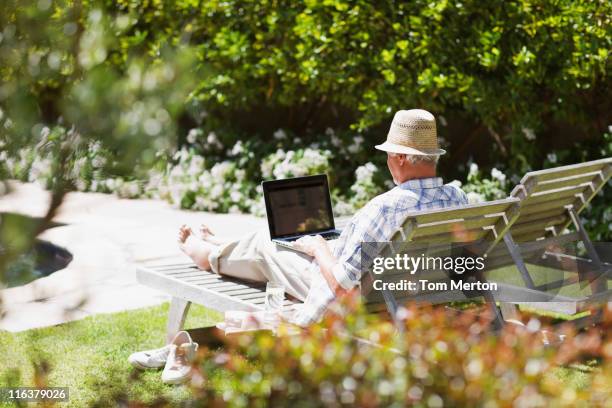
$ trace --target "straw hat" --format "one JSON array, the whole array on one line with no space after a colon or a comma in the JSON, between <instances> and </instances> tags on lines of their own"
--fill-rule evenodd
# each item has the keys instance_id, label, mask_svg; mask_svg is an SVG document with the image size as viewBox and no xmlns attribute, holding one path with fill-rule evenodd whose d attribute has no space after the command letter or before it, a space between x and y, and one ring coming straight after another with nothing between
<instances>
[{"instance_id":1,"label":"straw hat","mask_svg":"<svg viewBox=\"0 0 612 408\"><path fill-rule=\"evenodd\" d=\"M435 119L433 115L427 111L420 109L413 109L411 110L401 110L397 112L394 117L387 136L387 140L382 144L374 146L380 150L393 153L417 155L441 155L447 152L440 148L438 143Z\"/></svg>"}]
</instances>

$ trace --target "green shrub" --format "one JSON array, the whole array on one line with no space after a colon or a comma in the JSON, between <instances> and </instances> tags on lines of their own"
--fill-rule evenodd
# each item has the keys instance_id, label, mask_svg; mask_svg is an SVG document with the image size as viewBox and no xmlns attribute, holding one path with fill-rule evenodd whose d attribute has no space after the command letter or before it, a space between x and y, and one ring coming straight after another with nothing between
<instances>
[{"instance_id":1,"label":"green shrub","mask_svg":"<svg viewBox=\"0 0 612 408\"><path fill-rule=\"evenodd\" d=\"M387 119L395 109L406 106L429 106L437 112L446 108L459 108L480 122L498 129L511 128L518 135L523 128L541 129L543 117L583 120L598 113L590 111L588 98L608 80L606 67L610 45L609 17L612 13L609 2L540 1L480 2L417 1L384 3L338 0L331 1L279 2L239 0L220 2L135 2L125 0L117 2L106 1L108 11L129 18L120 55L124 56L142 49L153 53L165 44L191 43L197 45L203 62L210 65L210 74L200 81L194 95L208 109L250 109L263 103L271 107L296 107L304 103L338 106L352 113L353 123L363 128Z\"/></svg>"}]
</instances>

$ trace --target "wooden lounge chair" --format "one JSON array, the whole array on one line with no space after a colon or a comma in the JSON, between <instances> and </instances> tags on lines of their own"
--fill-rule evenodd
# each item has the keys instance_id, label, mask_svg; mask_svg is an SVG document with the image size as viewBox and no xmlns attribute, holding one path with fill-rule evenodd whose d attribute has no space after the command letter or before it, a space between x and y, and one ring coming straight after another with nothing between
<instances>
[{"instance_id":1,"label":"wooden lounge chair","mask_svg":"<svg viewBox=\"0 0 612 408\"><path fill-rule=\"evenodd\" d=\"M252 311L263 310L265 299L265 283L249 282L202 270L191 262L186 263L164 264L148 264L137 269L137 280L141 283L171 295L171 300L167 326L167 341L171 340L177 332L181 330L192 302L220 312L235 310ZM290 306L297 302L286 297L284 307Z\"/></svg>"},{"instance_id":2,"label":"wooden lounge chair","mask_svg":"<svg viewBox=\"0 0 612 408\"><path fill-rule=\"evenodd\" d=\"M608 288L611 265L602 261L589 237L579 216L595 196L605 185L612 175L612 157L599 160L527 173L511 193L511 197L520 199L520 212L519 217L504 236L506 248L497 248L492 255L499 265L514 263L520 272L523 282L527 288L548 292L581 282L590 282L592 291L590 296L576 298L569 302L533 303L534 307L568 314L572 314L596 302L605 302L611 297ZM569 278L562 277L554 281L536 285L526 264L538 265L573 273ZM552 246L561 246L582 242L588 257L571 256L566 254L560 255L549 251ZM573 269L567 269L567 263L561 260L571 258ZM569 226L574 228L573 233L568 230Z\"/></svg>"},{"instance_id":3,"label":"wooden lounge chair","mask_svg":"<svg viewBox=\"0 0 612 408\"><path fill-rule=\"evenodd\" d=\"M465 206L460 208L444 209L418 212L408 215L402 227L382 250L379 256L390 257L406 252L417 257L421 252L419 245L431 255L442 254L449 249L449 244L455 243L462 247L469 247L471 256L486 256L487 271L495 266L497 260L490 255L496 250L503 247L501 242L520 216L519 207L520 200L514 197L502 200ZM529 301L546 304L552 302L571 302L575 299L509 283L495 282L498 288L494 291L467 292L462 290L430 291L422 291L416 295L408 291L392 293L386 290L368 291L376 277L371 272L362 281L362 289L367 295L367 308L374 311L381 308L382 300L392 319L396 320L399 304L411 301L423 301L431 304L470 300L481 297L493 313L495 326L498 330L508 321L518 322L519 318L516 308L512 303ZM449 282L449 274L445 271L427 271L427 281L432 282ZM402 271L386 279L386 282L399 281L408 277L408 272ZM478 276L478 280L485 283L489 280L484 273Z\"/></svg>"}]
</instances>

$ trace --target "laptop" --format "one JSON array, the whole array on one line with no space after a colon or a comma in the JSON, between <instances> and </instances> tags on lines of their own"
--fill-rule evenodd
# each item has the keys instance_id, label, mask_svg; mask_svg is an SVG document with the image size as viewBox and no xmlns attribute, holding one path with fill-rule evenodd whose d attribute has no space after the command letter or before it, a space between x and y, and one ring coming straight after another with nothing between
<instances>
[{"instance_id":1,"label":"laptop","mask_svg":"<svg viewBox=\"0 0 612 408\"><path fill-rule=\"evenodd\" d=\"M335 227L327 176L324 174L318 175L267 181L262 183L268 223L271 238L277 245L296 250L293 246L294 241L306 235L320 235L327 240L336 239L340 233Z\"/></svg>"}]
</instances>

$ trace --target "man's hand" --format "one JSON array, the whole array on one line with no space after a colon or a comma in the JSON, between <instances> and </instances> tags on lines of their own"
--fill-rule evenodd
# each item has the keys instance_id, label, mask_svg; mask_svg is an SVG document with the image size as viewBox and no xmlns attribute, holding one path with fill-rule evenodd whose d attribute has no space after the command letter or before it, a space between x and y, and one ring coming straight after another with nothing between
<instances>
[{"instance_id":1,"label":"man's hand","mask_svg":"<svg viewBox=\"0 0 612 408\"><path fill-rule=\"evenodd\" d=\"M319 235L312 236L308 235L300 238L293 243L294 248L305 253L310 256L317 258L318 255L331 254L327 241Z\"/></svg>"},{"instance_id":2,"label":"man's hand","mask_svg":"<svg viewBox=\"0 0 612 408\"><path fill-rule=\"evenodd\" d=\"M294 246L295 248L304 252L309 255L314 257L319 265L321 273L328 284L333 293L337 295L343 294L345 291L341 287L333 275L332 268L338 263L337 259L333 256L327 241L319 235L314 236L305 236L295 241Z\"/></svg>"}]
</instances>

